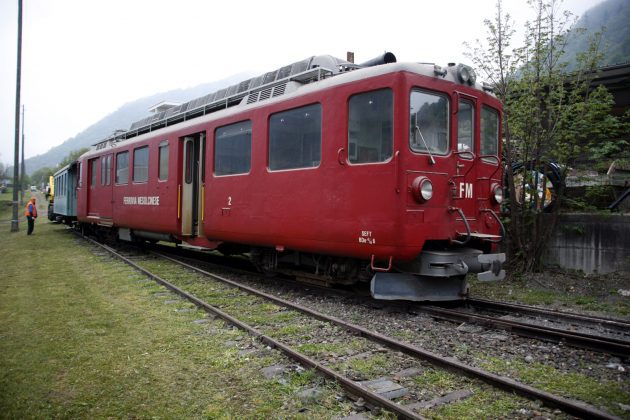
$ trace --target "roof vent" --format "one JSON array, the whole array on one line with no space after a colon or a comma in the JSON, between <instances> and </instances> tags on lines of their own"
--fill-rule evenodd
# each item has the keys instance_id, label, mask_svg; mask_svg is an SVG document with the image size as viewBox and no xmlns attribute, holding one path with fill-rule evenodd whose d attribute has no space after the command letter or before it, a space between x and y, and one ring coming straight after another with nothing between
<instances>
[{"instance_id":1,"label":"roof vent","mask_svg":"<svg viewBox=\"0 0 630 420\"><path fill-rule=\"evenodd\" d=\"M163 101L149 108L149 112L152 113L157 113L165 111L169 109L180 105L180 103L175 102Z\"/></svg>"}]
</instances>

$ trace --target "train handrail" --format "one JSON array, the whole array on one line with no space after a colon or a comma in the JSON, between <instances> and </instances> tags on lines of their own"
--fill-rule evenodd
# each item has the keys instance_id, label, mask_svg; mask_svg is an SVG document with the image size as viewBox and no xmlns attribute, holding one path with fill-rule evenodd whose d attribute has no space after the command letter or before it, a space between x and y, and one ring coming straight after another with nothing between
<instances>
[{"instance_id":1,"label":"train handrail","mask_svg":"<svg viewBox=\"0 0 630 420\"><path fill-rule=\"evenodd\" d=\"M380 272L387 272L391 270L392 266L393 256L389 257L388 267L384 268L378 267L374 265L375 260L375 256L376 255L372 254L370 267L373 271Z\"/></svg>"},{"instance_id":2,"label":"train handrail","mask_svg":"<svg viewBox=\"0 0 630 420\"><path fill-rule=\"evenodd\" d=\"M488 212L492 215L499 225L501 230L501 238L499 239L485 239L486 241L494 243L498 243L502 242L505 237L505 229L503 224L497 214L493 210L488 208L483 208L485 209L480 209L481 212Z\"/></svg>"},{"instance_id":3,"label":"train handrail","mask_svg":"<svg viewBox=\"0 0 630 420\"><path fill-rule=\"evenodd\" d=\"M343 166L347 165L346 164L346 160L344 158L344 154L345 150L342 146L342 148L339 148L337 154L338 163Z\"/></svg>"},{"instance_id":4,"label":"train handrail","mask_svg":"<svg viewBox=\"0 0 630 420\"><path fill-rule=\"evenodd\" d=\"M471 230L470 226L462 209L458 207L449 207L447 211L452 212L457 211L460 215L465 225L466 229L466 239L463 241L456 240L451 238L449 242L460 245L464 245L468 243L471 237Z\"/></svg>"}]
</instances>

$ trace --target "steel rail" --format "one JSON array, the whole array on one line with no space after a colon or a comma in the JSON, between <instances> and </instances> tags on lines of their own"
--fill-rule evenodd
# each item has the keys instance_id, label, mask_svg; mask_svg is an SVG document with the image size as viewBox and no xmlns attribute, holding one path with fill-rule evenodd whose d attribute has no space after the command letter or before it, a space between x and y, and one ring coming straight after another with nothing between
<instances>
[{"instance_id":1,"label":"steel rail","mask_svg":"<svg viewBox=\"0 0 630 420\"><path fill-rule=\"evenodd\" d=\"M153 252L154 254L199 273L253 294L272 301L278 304L307 314L317 319L338 325L360 336L411 356L425 360L451 370L465 374L470 377L479 379L493 386L516 393L527 398L541 401L546 405L560 409L566 413L579 417L593 419L616 419L611 414L607 413L585 403L561 397L516 381L510 378L500 376L462 363L453 358L440 356L434 353L394 339L340 319L291 302L222 277L158 252Z\"/></svg>"},{"instance_id":2,"label":"steel rail","mask_svg":"<svg viewBox=\"0 0 630 420\"><path fill-rule=\"evenodd\" d=\"M374 392L343 376L284 344L266 335L245 323L198 298L137 264L110 247L89 238L85 238L104 249L135 269L206 311L215 315L253 336L270 347L278 349L297 362L314 369L326 376L339 382L351 394L363 398L370 403L394 412L399 418L408 419L424 419L420 415Z\"/></svg>"},{"instance_id":3,"label":"steel rail","mask_svg":"<svg viewBox=\"0 0 630 420\"><path fill-rule=\"evenodd\" d=\"M546 317L550 319L568 321L574 321L579 323L605 327L606 328L624 333L630 333L630 321L603 317L592 316L554 310L549 310L520 304L503 302L492 301L484 299L470 298L466 300L466 304L478 309L494 310L524 313Z\"/></svg>"},{"instance_id":4,"label":"steel rail","mask_svg":"<svg viewBox=\"0 0 630 420\"><path fill-rule=\"evenodd\" d=\"M498 319L494 317L484 315L472 314L456 310L433 307L422 307L420 310L433 316L453 321L462 322L468 322L502 329L521 336L549 341L559 342L563 342L570 345L594 351L606 353L624 357L630 356L630 342L616 339L590 335L583 333L567 331L549 327L537 326L517 321Z\"/></svg>"}]
</instances>

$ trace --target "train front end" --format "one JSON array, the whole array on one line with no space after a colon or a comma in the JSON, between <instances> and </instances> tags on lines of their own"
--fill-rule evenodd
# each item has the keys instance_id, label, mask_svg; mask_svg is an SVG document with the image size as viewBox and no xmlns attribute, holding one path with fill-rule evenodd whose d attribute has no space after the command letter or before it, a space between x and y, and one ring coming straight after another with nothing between
<instances>
[{"instance_id":1,"label":"train front end","mask_svg":"<svg viewBox=\"0 0 630 420\"><path fill-rule=\"evenodd\" d=\"M405 116L398 115L400 125L407 129L399 132L400 151L396 157L400 202L398 240L402 249L414 252L413 256L395 261L391 270L381 270L374 265L371 283L371 294L378 299L399 299L417 301L443 301L464 299L468 293L467 281L469 273L475 273L479 281L495 281L505 278L503 267L506 255L496 251L505 233L499 215L503 196L501 154L501 105L487 85L477 83L473 69L464 65L450 65L444 68L438 66L417 64L405 72L405 102L399 107L408 110Z\"/></svg>"}]
</instances>

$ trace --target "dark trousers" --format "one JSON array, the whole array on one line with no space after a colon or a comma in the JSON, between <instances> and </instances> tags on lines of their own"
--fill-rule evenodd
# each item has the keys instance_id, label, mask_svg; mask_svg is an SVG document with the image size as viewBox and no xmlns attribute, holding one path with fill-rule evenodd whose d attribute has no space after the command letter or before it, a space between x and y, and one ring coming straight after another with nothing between
<instances>
[{"instance_id":1,"label":"dark trousers","mask_svg":"<svg viewBox=\"0 0 630 420\"><path fill-rule=\"evenodd\" d=\"M34 229L34 227L35 219L32 217L27 215L28 225L27 235L31 235Z\"/></svg>"}]
</instances>

